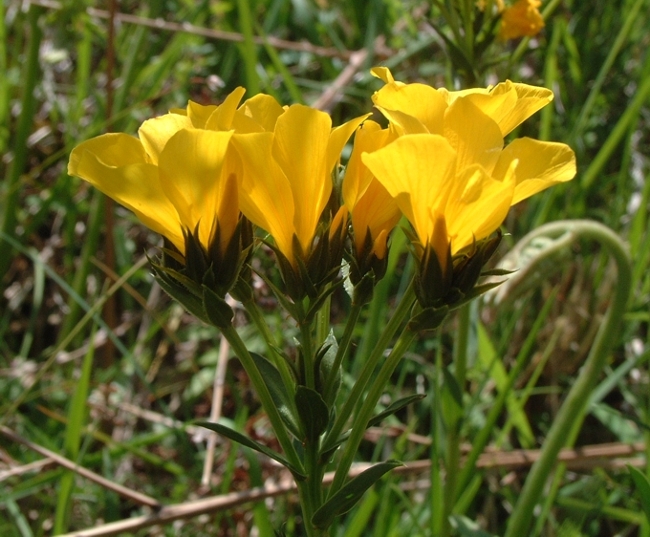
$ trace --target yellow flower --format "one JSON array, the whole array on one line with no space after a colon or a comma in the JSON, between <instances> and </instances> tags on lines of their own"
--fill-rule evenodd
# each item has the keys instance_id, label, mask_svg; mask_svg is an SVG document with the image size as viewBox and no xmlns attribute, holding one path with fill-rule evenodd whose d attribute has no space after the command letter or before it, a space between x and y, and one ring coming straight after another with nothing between
<instances>
[{"instance_id":1,"label":"yellow flower","mask_svg":"<svg viewBox=\"0 0 650 537\"><path fill-rule=\"evenodd\" d=\"M217 222L219 229L219 251L224 252L237 226L239 219L238 183L244 171L238 155L230 143L233 132L246 133L273 131L277 118L285 111L271 96L258 95L237 106L246 90L237 87L220 105L206 106L190 101L185 109L175 109L165 115L145 121L138 131L138 138L124 134L106 134L87 141L74 148L70 157L68 174L80 177L135 213L145 225L168 238L183 253L185 248L183 228L194 234L198 225L198 236L201 244L207 250L214 238Z\"/></svg>"},{"instance_id":2,"label":"yellow flower","mask_svg":"<svg viewBox=\"0 0 650 537\"><path fill-rule=\"evenodd\" d=\"M375 122L366 120L356 132L353 150L348 163L342 188L343 198L346 207L351 214L356 256L361 258L371 254L382 260L386 255L388 235L400 219L400 211L395 201L383 185L377 180L363 163L361 157L364 152L372 152L388 144L394 137L388 129L383 129Z\"/></svg>"},{"instance_id":3,"label":"yellow flower","mask_svg":"<svg viewBox=\"0 0 650 537\"><path fill-rule=\"evenodd\" d=\"M102 135L82 143L72 150L68 167L68 174L80 177L132 211L145 225L168 238L180 251L184 252L183 227L193 233L198 226L200 242L207 250L214 235L217 221L221 229L220 239L224 245L230 239L239 219L236 178L239 174L236 154L227 151L233 132L219 132L193 128L187 117L176 114L168 114L161 118L145 121L139 130L139 138L120 133Z\"/></svg>"},{"instance_id":4,"label":"yellow flower","mask_svg":"<svg viewBox=\"0 0 650 537\"><path fill-rule=\"evenodd\" d=\"M417 134L436 134L444 137L456 153L455 173L457 177L475 174L501 182L505 193L511 189L508 181L514 181L514 191L510 203L515 204L553 185L572 179L576 172L574 153L566 144L540 141L529 138L519 138L504 147L504 137L525 120L552 100L552 92L546 89L506 81L493 88L468 90L457 92L438 90L423 84L405 84L395 81L387 68L376 68L372 72L387 83L372 97L375 104L390 121L397 133L402 136ZM452 249L457 251L472 243L472 237L466 233L460 235ZM429 162L434 167L437 155L429 155Z\"/></svg>"},{"instance_id":5,"label":"yellow flower","mask_svg":"<svg viewBox=\"0 0 650 537\"><path fill-rule=\"evenodd\" d=\"M516 0L514 4L506 8L502 12L499 36L502 40L514 39L525 36L533 36L538 34L544 26L544 21L542 16L538 9L541 5L541 0Z\"/></svg>"},{"instance_id":6,"label":"yellow flower","mask_svg":"<svg viewBox=\"0 0 650 537\"><path fill-rule=\"evenodd\" d=\"M240 184L240 204L242 212L255 224L270 233L280 251L295 268L298 252L294 252L294 237L304 256L309 254L321 215L329 200L332 190L332 173L339 160L341 151L351 135L364 118L358 118L335 128L331 127L331 119L326 113L301 105L293 105L284 110L263 132L234 135L233 141L241 157L244 169L243 178Z\"/></svg>"},{"instance_id":7,"label":"yellow flower","mask_svg":"<svg viewBox=\"0 0 650 537\"><path fill-rule=\"evenodd\" d=\"M396 201L401 211L411 223L420 242L418 248L420 255L427 246L432 246L442 267L446 266L449 247L452 255L476 241L485 238L497 229L505 218L510 207L514 188L513 174L511 169L503 181L493 179L479 166L466 167L461 174L457 173L459 155L445 137L434 134L416 134L401 137L384 148L372 153L365 153L362 158L365 164Z\"/></svg>"}]
</instances>

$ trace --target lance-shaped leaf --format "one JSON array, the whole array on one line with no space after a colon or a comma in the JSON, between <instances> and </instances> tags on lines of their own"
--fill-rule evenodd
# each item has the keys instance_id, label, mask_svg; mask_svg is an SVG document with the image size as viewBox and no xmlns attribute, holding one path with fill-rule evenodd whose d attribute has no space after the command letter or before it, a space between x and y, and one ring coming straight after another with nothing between
<instances>
[{"instance_id":1,"label":"lance-shaped leaf","mask_svg":"<svg viewBox=\"0 0 650 537\"><path fill-rule=\"evenodd\" d=\"M279 372L273 364L261 355L252 352L250 353L268 388L272 399L280 415L288 429L296 438L300 438L300 428L297 417L295 413L295 407L291 401L291 395L287 392Z\"/></svg>"},{"instance_id":2,"label":"lance-shaped leaf","mask_svg":"<svg viewBox=\"0 0 650 537\"><path fill-rule=\"evenodd\" d=\"M351 480L322 505L314 514L312 518L313 525L318 528L328 528L332 523L334 518L349 511L359 501L363 494L383 476L387 472L403 464L395 460L389 460L384 462L377 464L369 468Z\"/></svg>"},{"instance_id":3,"label":"lance-shaped leaf","mask_svg":"<svg viewBox=\"0 0 650 537\"><path fill-rule=\"evenodd\" d=\"M394 402L383 411L370 419L367 425L368 428L379 424L387 417L396 413L413 402L421 400L427 395L424 394L414 394L400 399Z\"/></svg>"},{"instance_id":4,"label":"lance-shaped leaf","mask_svg":"<svg viewBox=\"0 0 650 537\"><path fill-rule=\"evenodd\" d=\"M326 430L329 420L329 412L327 406L319 393L312 389L305 386L299 385L296 390L295 400L297 409L306 440L312 442L316 442L321 434Z\"/></svg>"},{"instance_id":5,"label":"lance-shaped leaf","mask_svg":"<svg viewBox=\"0 0 650 537\"><path fill-rule=\"evenodd\" d=\"M206 428L224 436L242 445L264 454L283 465L290 470L296 480L303 480L307 478L304 473L304 469L296 467L281 455L271 449L228 427L218 423L201 421L195 423L195 424Z\"/></svg>"}]
</instances>

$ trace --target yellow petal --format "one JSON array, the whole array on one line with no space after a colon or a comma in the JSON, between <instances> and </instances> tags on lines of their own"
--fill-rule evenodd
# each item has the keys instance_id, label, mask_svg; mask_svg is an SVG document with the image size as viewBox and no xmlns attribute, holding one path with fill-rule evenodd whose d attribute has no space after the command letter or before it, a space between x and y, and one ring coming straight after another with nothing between
<instances>
[{"instance_id":1,"label":"yellow petal","mask_svg":"<svg viewBox=\"0 0 650 537\"><path fill-rule=\"evenodd\" d=\"M382 149L375 152L362 155L362 160L379 181L396 201L403 214L409 219L422 243L427 244L433 231L433 222L431 218L431 211L439 206L441 199L453 180L456 163L456 153L445 138L437 135L419 134L399 138Z\"/></svg>"},{"instance_id":2,"label":"yellow petal","mask_svg":"<svg viewBox=\"0 0 650 537\"><path fill-rule=\"evenodd\" d=\"M458 154L458 171L478 163L490 173L497 162L503 145L503 140L500 129L495 121L486 115L467 99L456 99L445 114L444 135Z\"/></svg>"},{"instance_id":3,"label":"yellow petal","mask_svg":"<svg viewBox=\"0 0 650 537\"><path fill-rule=\"evenodd\" d=\"M278 247L287 258L293 262L293 254L292 239L294 231L294 203L290 183L272 156L273 132L250 134L234 134L233 143L240 156L244 171L240 184L240 207L243 214L252 222L272 235Z\"/></svg>"},{"instance_id":4,"label":"yellow petal","mask_svg":"<svg viewBox=\"0 0 650 537\"><path fill-rule=\"evenodd\" d=\"M163 190L177 209L182 224L192 230L199 224L199 237L202 244L207 247L211 241L214 222L217 215L218 199L222 170L229 143L232 136L232 132L219 132L195 129L187 129L178 132L168 141L159 158L159 170Z\"/></svg>"},{"instance_id":5,"label":"yellow petal","mask_svg":"<svg viewBox=\"0 0 650 537\"><path fill-rule=\"evenodd\" d=\"M304 251L309 251L319 218L329 199L332 189L331 170L326 163L331 127L331 120L328 114L303 105L293 105L277 120L274 134L272 151L273 157L283 171L290 184L294 202L294 222L295 232Z\"/></svg>"},{"instance_id":6,"label":"yellow petal","mask_svg":"<svg viewBox=\"0 0 650 537\"><path fill-rule=\"evenodd\" d=\"M520 83L514 83L507 81L504 83L500 83L492 90L491 95L498 97L499 95L509 93L514 90L516 94L516 100L513 106L508 110L504 108L499 111L499 115L492 116L498 123L504 136L508 134L523 122L553 100L553 92L546 88L533 86Z\"/></svg>"},{"instance_id":7,"label":"yellow petal","mask_svg":"<svg viewBox=\"0 0 650 537\"><path fill-rule=\"evenodd\" d=\"M480 240L488 236L500 227L507 215L511 205L514 188L514 165L509 171L503 181L494 180L480 165L465 169L455 182L446 203L445 212L449 235L450 235L453 254L470 245L476 240Z\"/></svg>"},{"instance_id":8,"label":"yellow petal","mask_svg":"<svg viewBox=\"0 0 650 537\"><path fill-rule=\"evenodd\" d=\"M218 205L217 214L220 233L220 251L225 252L238 224L240 211L239 207L238 184L238 175L235 173L229 173L225 170L222 170L222 177L220 183L220 188L218 194Z\"/></svg>"},{"instance_id":9,"label":"yellow petal","mask_svg":"<svg viewBox=\"0 0 650 537\"><path fill-rule=\"evenodd\" d=\"M518 164L515 173L516 185L512 203L515 204L553 185L571 180L576 175L576 166L575 155L572 149L565 144L553 142L545 142L527 138L521 138L515 140L504 149L493 174L496 179L503 180L512 161L517 160Z\"/></svg>"},{"instance_id":10,"label":"yellow petal","mask_svg":"<svg viewBox=\"0 0 650 537\"><path fill-rule=\"evenodd\" d=\"M467 99L485 114L497 122L504 137L524 121L553 100L553 93L549 89L518 83L514 83L509 80L498 84L492 88L476 88L450 92L444 89L438 90L446 99L450 105L458 99Z\"/></svg>"},{"instance_id":11,"label":"yellow petal","mask_svg":"<svg viewBox=\"0 0 650 537\"><path fill-rule=\"evenodd\" d=\"M168 140L177 132L183 129L192 128L192 122L188 117L180 114L171 113L159 117L147 120L142 124L138 131L139 138L152 163L158 165L159 156Z\"/></svg>"},{"instance_id":12,"label":"yellow petal","mask_svg":"<svg viewBox=\"0 0 650 537\"><path fill-rule=\"evenodd\" d=\"M377 109L388 119L396 134L400 136L411 134L426 134L430 133L428 128L417 118L406 113L396 110L390 110L377 106Z\"/></svg>"},{"instance_id":13,"label":"yellow petal","mask_svg":"<svg viewBox=\"0 0 650 537\"><path fill-rule=\"evenodd\" d=\"M246 91L244 87L238 87L229 94L226 98L213 112L207 120L205 124L205 129L211 130L222 131L230 130L232 127L233 119L240 101Z\"/></svg>"},{"instance_id":14,"label":"yellow petal","mask_svg":"<svg viewBox=\"0 0 650 537\"><path fill-rule=\"evenodd\" d=\"M365 152L372 152L385 146L389 139L389 133L388 129L382 129L380 125L374 121L368 120L363 123L356 131L353 149L346 170L342 188L342 192L344 201L349 210L352 211L358 201L364 193L370 183L374 179L372 175L365 165L361 162L361 155Z\"/></svg>"},{"instance_id":15,"label":"yellow petal","mask_svg":"<svg viewBox=\"0 0 650 537\"><path fill-rule=\"evenodd\" d=\"M164 194L156 167L148 162L143 146L137 138L124 134L107 134L82 143L73 149L68 167L68 173L86 180L105 194L134 212L139 219L150 229L167 237L179 250L184 251L184 242L178 215L172 203Z\"/></svg>"},{"instance_id":16,"label":"yellow petal","mask_svg":"<svg viewBox=\"0 0 650 537\"><path fill-rule=\"evenodd\" d=\"M402 85L391 83L386 85L375 93L372 98L375 105L383 109L400 111L416 118L424 125L430 134L442 134L442 122L447 104L444 97L435 89L430 86L417 83Z\"/></svg>"},{"instance_id":17,"label":"yellow petal","mask_svg":"<svg viewBox=\"0 0 650 537\"><path fill-rule=\"evenodd\" d=\"M252 120L261 127L261 131L274 132L276 121L284 112L282 106L271 96L263 94L259 94L245 101L239 109L239 113Z\"/></svg>"},{"instance_id":18,"label":"yellow petal","mask_svg":"<svg viewBox=\"0 0 650 537\"><path fill-rule=\"evenodd\" d=\"M372 114L369 113L346 122L341 125L331 129L327 148L326 167L330 173L340 161L341 154L350 137L363 122L363 121Z\"/></svg>"},{"instance_id":19,"label":"yellow petal","mask_svg":"<svg viewBox=\"0 0 650 537\"><path fill-rule=\"evenodd\" d=\"M391 83L395 83L394 78L390 70L386 67L380 66L376 66L378 67L371 68L370 73L374 76L382 80L387 84ZM398 84L404 84L399 82L395 82Z\"/></svg>"},{"instance_id":20,"label":"yellow petal","mask_svg":"<svg viewBox=\"0 0 650 537\"><path fill-rule=\"evenodd\" d=\"M190 120L194 128L201 129L205 128L205 124L214 111L217 109L217 105L202 105L190 100L188 102L186 114Z\"/></svg>"},{"instance_id":21,"label":"yellow petal","mask_svg":"<svg viewBox=\"0 0 650 537\"><path fill-rule=\"evenodd\" d=\"M363 248L368 231L373 241L383 233L385 237L397 224L401 216L400 210L395 200L378 180L374 178L355 205L352 214L352 224L354 232L355 246L359 253ZM378 255L380 259L384 256Z\"/></svg>"}]
</instances>

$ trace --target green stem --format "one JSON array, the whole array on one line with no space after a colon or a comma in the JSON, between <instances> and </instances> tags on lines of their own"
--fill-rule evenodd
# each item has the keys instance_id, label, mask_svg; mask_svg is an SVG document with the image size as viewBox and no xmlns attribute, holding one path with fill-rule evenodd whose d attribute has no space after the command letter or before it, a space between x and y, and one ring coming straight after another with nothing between
<instances>
[{"instance_id":1,"label":"green stem","mask_svg":"<svg viewBox=\"0 0 650 537\"><path fill-rule=\"evenodd\" d=\"M376 367L397 330L412 307L415 296L412 281L406 290L393 315L386 326L375 346L370 356L365 362L360 374L344 404L343 408L338 414L334 424L323 440L323 450L327 451L338 439L349 418L353 413Z\"/></svg>"},{"instance_id":2,"label":"green stem","mask_svg":"<svg viewBox=\"0 0 650 537\"><path fill-rule=\"evenodd\" d=\"M340 340L334 361L325 383L324 396L325 401L329 401L330 399L339 368L346 354L350 344L352 336L364 304L353 303L352 307L347 319L343 335Z\"/></svg>"},{"instance_id":3,"label":"green stem","mask_svg":"<svg viewBox=\"0 0 650 537\"><path fill-rule=\"evenodd\" d=\"M460 458L460 430L463 419L463 411L462 400L454 407L452 419L447 428L447 445L446 470L444 492L443 536L450 535L452 530L450 522L450 518L456 498L456 490ZM470 318L470 305L468 304L459 309L458 324L454 353L455 377L460 393L464 393L464 387L466 379L467 365L467 354Z\"/></svg>"},{"instance_id":4,"label":"green stem","mask_svg":"<svg viewBox=\"0 0 650 537\"><path fill-rule=\"evenodd\" d=\"M576 238L588 238L600 242L613 258L617 267L618 276L613 298L586 361L555 419L542 448L540 457L533 466L508 524L505 537L516 537L527 535L535 506L543 494L543 489L560 450L584 417L589 396L606 363L611 349L616 340L618 326L623 317L631 290L632 274L630 257L620 238L607 227L596 222L585 220L555 222L542 226L522 239L522 243L528 243L540 236L560 236L567 233Z\"/></svg>"},{"instance_id":5,"label":"green stem","mask_svg":"<svg viewBox=\"0 0 650 537\"><path fill-rule=\"evenodd\" d=\"M276 342L266 321L257 303L253 300L246 300L243 304L246 311L265 341L267 347L267 351L273 362L280 373L284 387L287 393L293 394L295 390L295 380L289 367L286 361L276 350L277 346Z\"/></svg>"},{"instance_id":6,"label":"green stem","mask_svg":"<svg viewBox=\"0 0 650 537\"><path fill-rule=\"evenodd\" d=\"M325 341L330 331L330 321L331 299L331 295L326 298L326 299L316 315L316 343L319 347Z\"/></svg>"},{"instance_id":7,"label":"green stem","mask_svg":"<svg viewBox=\"0 0 650 537\"><path fill-rule=\"evenodd\" d=\"M280 416L279 412L272 399L271 395L263 378L248 350L234 327L231 325L220 330L230 344L246 371L270 420L277 438L288 460L301 470L303 466L285 427Z\"/></svg>"},{"instance_id":8,"label":"green stem","mask_svg":"<svg viewBox=\"0 0 650 537\"><path fill-rule=\"evenodd\" d=\"M304 370L303 372L305 385L312 389L316 389L315 377L312 332L312 323L308 322L303 319L299 323L301 335L302 357Z\"/></svg>"},{"instance_id":9,"label":"green stem","mask_svg":"<svg viewBox=\"0 0 650 537\"><path fill-rule=\"evenodd\" d=\"M365 432L368 422L371 418L377 404L391 376L399 362L415 338L417 334L406 327L374 379L369 392L364 401L357 415L355 416L350 435L347 441L340 461L329 493L330 497L343 486L347 478L348 473Z\"/></svg>"}]
</instances>

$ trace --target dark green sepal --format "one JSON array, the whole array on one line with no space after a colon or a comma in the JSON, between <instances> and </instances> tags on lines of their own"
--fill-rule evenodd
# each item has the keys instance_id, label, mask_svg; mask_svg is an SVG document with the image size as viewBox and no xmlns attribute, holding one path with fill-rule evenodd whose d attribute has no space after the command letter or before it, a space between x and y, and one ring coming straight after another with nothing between
<instances>
[{"instance_id":1,"label":"dark green sepal","mask_svg":"<svg viewBox=\"0 0 650 537\"><path fill-rule=\"evenodd\" d=\"M304 472L303 468L295 466L280 454L269 448L253 440L247 436L219 423L203 421L199 421L194 424L213 431L226 437L244 446L266 455L272 459L280 463L290 471L296 480L300 481L304 481L307 477Z\"/></svg>"},{"instance_id":2,"label":"dark green sepal","mask_svg":"<svg viewBox=\"0 0 650 537\"><path fill-rule=\"evenodd\" d=\"M203 300L187 287L183 282L188 279L181 274L156 264L150 260L153 273L156 280L164 291L172 298L179 302L185 309L200 320L210 325L210 323L203 306ZM190 279L191 286L197 286Z\"/></svg>"},{"instance_id":3,"label":"dark green sepal","mask_svg":"<svg viewBox=\"0 0 650 537\"><path fill-rule=\"evenodd\" d=\"M199 224L197 224L193 233L188 228L183 228L183 232L185 247L185 270L188 277L196 282L203 282L204 278L209 266L206 252L199 240Z\"/></svg>"},{"instance_id":4,"label":"dark green sepal","mask_svg":"<svg viewBox=\"0 0 650 537\"><path fill-rule=\"evenodd\" d=\"M415 288L416 296L420 304L425 308L438 305L446 296L452 283L453 275L453 269L451 253L451 249L448 245L448 250L443 267L434 249L428 244L424 249L419 265L419 269L415 281Z\"/></svg>"},{"instance_id":5,"label":"dark green sepal","mask_svg":"<svg viewBox=\"0 0 650 537\"><path fill-rule=\"evenodd\" d=\"M324 503L314 514L312 518L312 523L316 528L325 529L329 527L336 517L349 511L360 500L364 493L380 479L385 474L389 471L399 466L403 466L401 462L394 460L389 460L384 462L374 465L352 479Z\"/></svg>"},{"instance_id":6,"label":"dark green sepal","mask_svg":"<svg viewBox=\"0 0 650 537\"><path fill-rule=\"evenodd\" d=\"M287 298L287 295L280 290L264 273L259 272L255 271L258 275L265 283L268 286L284 309L295 319L297 318L298 314L298 308L294 302Z\"/></svg>"},{"instance_id":7,"label":"dark green sepal","mask_svg":"<svg viewBox=\"0 0 650 537\"><path fill-rule=\"evenodd\" d=\"M518 272L518 270L512 270L497 268L492 269L481 271L481 277L495 276L497 277L508 276L514 273Z\"/></svg>"},{"instance_id":8,"label":"dark green sepal","mask_svg":"<svg viewBox=\"0 0 650 537\"><path fill-rule=\"evenodd\" d=\"M500 281L498 282L488 283L474 286L469 292L453 303L451 305L451 310L454 310L470 302L476 298L489 291L501 285L505 281Z\"/></svg>"},{"instance_id":9,"label":"dark green sepal","mask_svg":"<svg viewBox=\"0 0 650 537\"><path fill-rule=\"evenodd\" d=\"M317 442L321 434L326 430L329 423L329 412L328 408L320 394L314 390L303 385L299 385L296 390L295 401L304 436L304 440L313 443Z\"/></svg>"},{"instance_id":10,"label":"dark green sepal","mask_svg":"<svg viewBox=\"0 0 650 537\"><path fill-rule=\"evenodd\" d=\"M293 394L288 393L281 376L276 367L268 360L264 357L256 353L252 352L250 354L254 361L256 366L260 372L268 389L272 399L281 417L287 428L296 438L300 438L301 434L299 422L296 413L296 409L293 400Z\"/></svg>"},{"instance_id":11,"label":"dark green sepal","mask_svg":"<svg viewBox=\"0 0 650 537\"><path fill-rule=\"evenodd\" d=\"M203 306L210 323L218 328L226 328L231 326L234 313L232 309L223 298L216 294L211 288L204 285L203 288Z\"/></svg>"},{"instance_id":12,"label":"dark green sepal","mask_svg":"<svg viewBox=\"0 0 650 537\"><path fill-rule=\"evenodd\" d=\"M315 299L310 305L309 309L305 315L304 322L311 323L318 312L322 307L327 298L338 288L344 284L343 280L339 280L334 282L328 287L323 290Z\"/></svg>"},{"instance_id":13,"label":"dark green sepal","mask_svg":"<svg viewBox=\"0 0 650 537\"><path fill-rule=\"evenodd\" d=\"M420 331L437 329L442 323L450 311L448 304L437 308L431 307L420 310L412 316L408 323L408 329L415 332Z\"/></svg>"},{"instance_id":14,"label":"dark green sepal","mask_svg":"<svg viewBox=\"0 0 650 537\"><path fill-rule=\"evenodd\" d=\"M379 424L387 417L396 413L415 401L420 401L427 396L424 394L412 394L414 395L407 396L396 401L389 405L386 409L369 420L366 428L370 428Z\"/></svg>"},{"instance_id":15,"label":"dark green sepal","mask_svg":"<svg viewBox=\"0 0 650 537\"><path fill-rule=\"evenodd\" d=\"M379 281L380 278L376 276L375 272L371 270L362 277L354 287L352 299L354 304L359 305L364 305L371 302L374 294L374 289Z\"/></svg>"}]
</instances>

